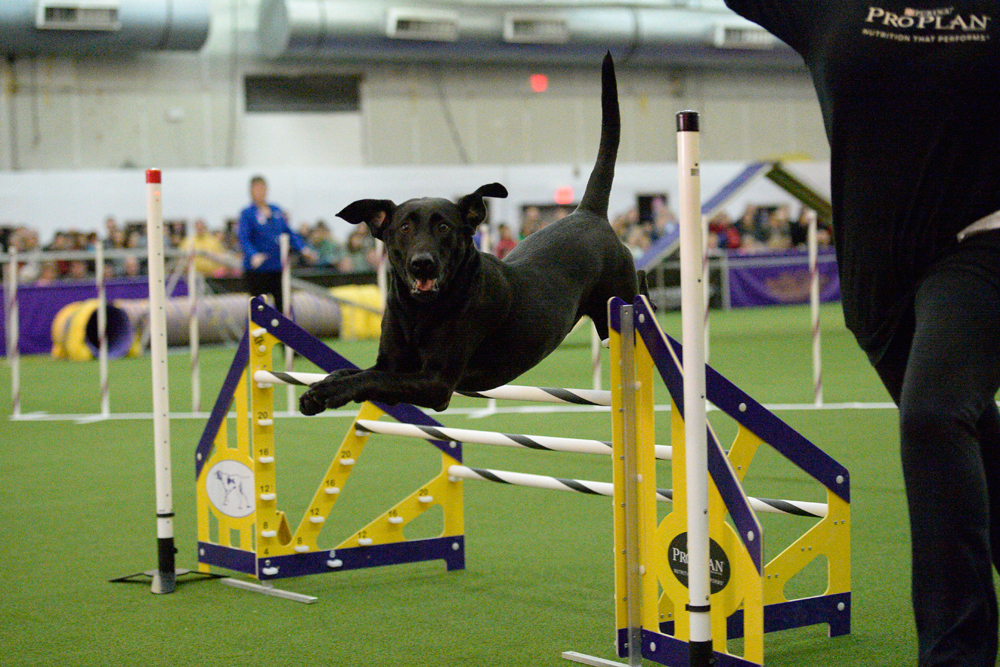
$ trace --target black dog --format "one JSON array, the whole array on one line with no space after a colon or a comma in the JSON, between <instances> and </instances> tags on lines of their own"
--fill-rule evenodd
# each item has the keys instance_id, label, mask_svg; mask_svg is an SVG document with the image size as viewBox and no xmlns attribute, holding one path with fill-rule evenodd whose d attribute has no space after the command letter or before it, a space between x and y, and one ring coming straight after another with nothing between
<instances>
[{"instance_id":1,"label":"black dog","mask_svg":"<svg viewBox=\"0 0 1000 667\"><path fill-rule=\"evenodd\" d=\"M438 410L446 409L454 391L484 391L507 383L531 368L555 349L584 314L593 320L602 339L608 337L607 301L615 295L631 303L637 295L637 278L630 252L619 240L606 218L620 134L620 119L613 62L609 53L602 67L602 129L598 156L579 207L570 215L528 236L501 261L474 248L473 234L487 215L483 197L507 197L506 188L496 183L485 185L455 203L442 199L415 199L396 205L388 200L356 200L337 215L351 223L367 222L374 236L384 241L392 271L377 360L371 369L335 372L306 391L300 398L300 412L310 415L354 401L405 402Z\"/></svg>"}]
</instances>

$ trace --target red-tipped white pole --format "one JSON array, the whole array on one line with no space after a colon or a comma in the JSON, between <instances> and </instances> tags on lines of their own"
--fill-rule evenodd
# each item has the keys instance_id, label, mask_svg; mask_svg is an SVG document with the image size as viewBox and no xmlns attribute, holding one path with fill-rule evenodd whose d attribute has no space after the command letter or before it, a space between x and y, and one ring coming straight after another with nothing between
<instances>
[{"instance_id":1,"label":"red-tipped white pole","mask_svg":"<svg viewBox=\"0 0 1000 667\"><path fill-rule=\"evenodd\" d=\"M677 138L680 179L680 251L682 304L683 360L683 381L686 465L688 573L690 632L690 666L706 667L712 663L713 653L710 614L710 594L707 441L705 359L705 336L704 239L701 215L700 194L699 116L697 112L685 111L677 113Z\"/></svg>"},{"instance_id":2,"label":"red-tipped white pole","mask_svg":"<svg viewBox=\"0 0 1000 667\"><path fill-rule=\"evenodd\" d=\"M147 235L150 311L150 344L152 364L152 385L158 557L158 571L153 576L151 591L157 594L173 593L176 585L172 490L169 420L169 392L168 385L164 248L161 188L161 173L159 169L148 169L146 173L147 193Z\"/></svg>"}]
</instances>

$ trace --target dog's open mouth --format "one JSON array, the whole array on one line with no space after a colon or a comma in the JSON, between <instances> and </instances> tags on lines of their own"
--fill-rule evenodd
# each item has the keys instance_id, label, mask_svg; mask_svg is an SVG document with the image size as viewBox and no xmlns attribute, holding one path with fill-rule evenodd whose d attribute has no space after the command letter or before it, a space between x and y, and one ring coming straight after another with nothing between
<instances>
[{"instance_id":1,"label":"dog's open mouth","mask_svg":"<svg viewBox=\"0 0 1000 667\"><path fill-rule=\"evenodd\" d=\"M411 293L416 294L426 294L438 291L437 278L427 279L418 279L413 280L411 287Z\"/></svg>"}]
</instances>

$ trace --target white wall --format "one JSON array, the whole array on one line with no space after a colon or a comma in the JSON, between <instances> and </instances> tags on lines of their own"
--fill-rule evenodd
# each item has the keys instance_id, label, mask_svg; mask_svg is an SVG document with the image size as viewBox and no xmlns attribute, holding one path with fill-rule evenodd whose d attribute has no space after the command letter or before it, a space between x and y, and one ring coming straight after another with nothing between
<instances>
[{"instance_id":1,"label":"white wall","mask_svg":"<svg viewBox=\"0 0 1000 667\"><path fill-rule=\"evenodd\" d=\"M259 0L211 0L211 30L205 47L198 53L145 53L121 58L19 57L11 65L0 60L0 170L116 169L126 167L196 168L293 166L510 164L519 165L586 161L596 148L599 116L599 66L484 66L354 62L329 58L266 58L260 54L256 30ZM761 71L670 67L636 68L620 63L618 79L623 123L621 162L656 162L675 159L671 129L676 111L693 108L703 113L703 156L709 160L749 160L769 156L795 154L821 161L829 156L815 95L806 69ZM260 115L245 112L243 77L249 74L301 74L318 72L361 75L361 110L353 113ZM549 90L541 94L531 92L528 77L539 70L549 76Z\"/></svg>"},{"instance_id":2,"label":"white wall","mask_svg":"<svg viewBox=\"0 0 1000 667\"><path fill-rule=\"evenodd\" d=\"M333 165L348 166L361 166L363 162L361 117L357 113L254 113L245 115L242 125L243 162L249 165L265 165L269 167L316 167Z\"/></svg>"},{"instance_id":3,"label":"white wall","mask_svg":"<svg viewBox=\"0 0 1000 667\"><path fill-rule=\"evenodd\" d=\"M414 167L267 168L262 172L268 180L270 199L289 210L294 224L325 219L339 239L345 238L350 225L334 217L337 211L358 198L387 198L398 202L421 196L456 198L487 182L502 182L510 192L510 199L491 201L494 222L519 223L520 205L550 203L557 187L572 186L578 198L582 194L591 165L513 165ZM10 220L37 229L44 244L56 230L102 231L105 217L113 214L120 222L144 220L146 201L144 172L140 170L89 170L81 171L38 171L0 174L0 225ZM211 229L220 229L225 218L236 217L249 200L248 183L255 170L245 169L163 169L163 212L165 219L205 218ZM668 192L674 205L677 201L677 167L675 163L618 164L610 207L612 216L634 207L636 194ZM731 216L740 216L747 203L793 203L792 198L762 177L727 206ZM707 198L746 167L744 162L710 162L702 164L703 200ZM829 167L826 161L787 163L788 168L819 192L829 195Z\"/></svg>"}]
</instances>

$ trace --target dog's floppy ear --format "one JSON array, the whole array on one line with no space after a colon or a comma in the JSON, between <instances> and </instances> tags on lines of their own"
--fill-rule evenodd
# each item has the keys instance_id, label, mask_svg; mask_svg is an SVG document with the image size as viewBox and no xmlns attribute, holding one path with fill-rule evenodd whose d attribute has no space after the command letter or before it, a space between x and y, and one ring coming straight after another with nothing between
<instances>
[{"instance_id":1,"label":"dog's floppy ear","mask_svg":"<svg viewBox=\"0 0 1000 667\"><path fill-rule=\"evenodd\" d=\"M373 237L381 239L382 235L390 221L396 206L391 200L364 199L353 202L339 212L337 216L352 224L367 223L372 233Z\"/></svg>"},{"instance_id":2,"label":"dog's floppy ear","mask_svg":"<svg viewBox=\"0 0 1000 667\"><path fill-rule=\"evenodd\" d=\"M498 183L490 183L479 187L476 191L461 198L458 204L464 220L473 230L486 219L486 209L483 197L504 198L508 197L508 192L504 186Z\"/></svg>"}]
</instances>

